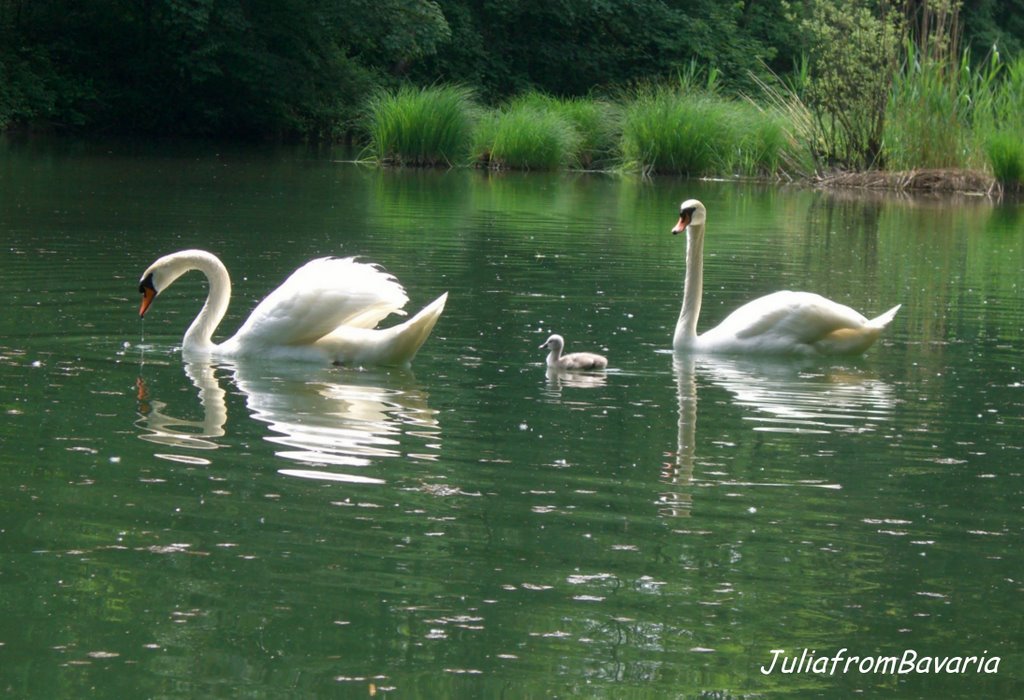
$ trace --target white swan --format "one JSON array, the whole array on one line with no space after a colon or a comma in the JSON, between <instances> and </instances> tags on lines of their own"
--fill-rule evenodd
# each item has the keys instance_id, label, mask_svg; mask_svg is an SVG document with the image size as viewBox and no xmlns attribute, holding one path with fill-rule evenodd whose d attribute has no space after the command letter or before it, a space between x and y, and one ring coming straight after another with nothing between
<instances>
[{"instance_id":1,"label":"white swan","mask_svg":"<svg viewBox=\"0 0 1024 700\"><path fill-rule=\"evenodd\" d=\"M825 355L849 355L862 353L873 344L902 305L897 305L875 318L870 320L851 308L812 293L785 291L776 292L751 301L734 311L716 327L698 336L696 330L702 295L702 262L706 212L704 205L695 198L681 203L679 220L671 233L677 234L685 230L687 234L686 272L682 307L674 333L673 347L676 352L690 352Z\"/></svg>"},{"instance_id":2,"label":"white swan","mask_svg":"<svg viewBox=\"0 0 1024 700\"><path fill-rule=\"evenodd\" d=\"M552 369L571 370L580 370L603 369L607 367L607 360L604 356L587 352L579 352L563 355L564 339L559 334L553 334L538 348L546 348L550 350L546 360L547 367Z\"/></svg>"},{"instance_id":3,"label":"white swan","mask_svg":"<svg viewBox=\"0 0 1024 700\"><path fill-rule=\"evenodd\" d=\"M187 271L198 270L208 278L209 290L204 306L186 332L182 342L183 355L229 357L247 356L327 362L356 365L408 365L431 332L445 305L446 292L408 321L388 329L375 329L376 324L391 313L405 314L401 309L409 301L406 292L396 279L373 264L359 262L352 258L318 258L299 268L257 306L234 336L219 344L212 342L212 334L224 316L230 299L231 285L227 269L215 255L201 250L185 250L158 258L142 275L139 288L142 298L140 317L144 317L155 297Z\"/></svg>"}]
</instances>

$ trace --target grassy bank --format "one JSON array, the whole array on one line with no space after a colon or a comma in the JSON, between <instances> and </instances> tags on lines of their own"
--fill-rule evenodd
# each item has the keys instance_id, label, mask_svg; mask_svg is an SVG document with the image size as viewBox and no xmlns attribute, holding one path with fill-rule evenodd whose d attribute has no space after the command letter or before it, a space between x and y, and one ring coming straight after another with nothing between
<instances>
[{"instance_id":1,"label":"grassy bank","mask_svg":"<svg viewBox=\"0 0 1024 700\"><path fill-rule=\"evenodd\" d=\"M972 68L966 51L956 64L920 54L909 46L904 67L896 76L887 108L885 150L887 170L968 169L990 172L1005 188L1020 188L1024 182L1024 59L1005 64L995 52L985 64Z\"/></svg>"},{"instance_id":2,"label":"grassy bank","mask_svg":"<svg viewBox=\"0 0 1024 700\"><path fill-rule=\"evenodd\" d=\"M732 99L686 83L667 86L645 86L615 99L560 99L538 93L527 93L490 110L478 105L466 91L452 87L409 88L373 95L366 108L363 129L367 141L362 157L379 163L418 166L467 166L525 170L590 169L711 176L788 177L787 165L801 161L802 146L791 138L783 112L746 100Z\"/></svg>"},{"instance_id":3,"label":"grassy bank","mask_svg":"<svg viewBox=\"0 0 1024 700\"><path fill-rule=\"evenodd\" d=\"M383 164L535 170L584 169L697 176L796 179L818 178L836 168L820 156L821 125L802 98L799 81L762 87L762 93L749 98L721 95L710 78L699 82L692 74L669 84L644 85L605 99L560 99L531 91L496 107L482 107L468 89L450 85L375 93L365 111L366 159ZM966 53L956 67L910 51L901 69L895 73L885 112L884 138L876 163L868 170L901 171L971 170L991 175L1006 189L1020 189L1024 180L1024 59L1006 63L995 53L981 70L972 70Z\"/></svg>"}]
</instances>

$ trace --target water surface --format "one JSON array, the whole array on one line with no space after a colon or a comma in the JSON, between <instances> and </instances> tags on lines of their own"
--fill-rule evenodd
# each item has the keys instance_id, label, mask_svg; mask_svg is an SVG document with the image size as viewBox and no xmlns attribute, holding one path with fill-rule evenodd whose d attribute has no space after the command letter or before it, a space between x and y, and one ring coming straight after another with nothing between
<instances>
[{"instance_id":1,"label":"water surface","mask_svg":"<svg viewBox=\"0 0 1024 700\"><path fill-rule=\"evenodd\" d=\"M903 697L1020 696L1024 430L1024 219L1020 205L979 199L927 200L841 196L773 186L597 176L377 170L341 163L331 152L6 143L0 146L0 397L0 689L12 697L397 696L829 696L868 692ZM410 370L340 368L254 362L184 363L177 347L206 290L200 277L186 276L160 297L143 325L137 318L139 273L158 255L189 247L208 248L232 271L235 297L222 331L232 333L255 303L303 261L322 255L362 255L399 276L417 309L447 289L449 307ZM904 305L883 339L864 358L805 362L672 357L668 350L681 298L684 240L669 234L680 200L698 196L709 208L702 330L753 296L784 288L813 290L872 315ZM996 674L762 674L776 648L792 654L999 656ZM553 331L565 335L569 348L608 354L611 369L601 375L547 375L538 345Z\"/></svg>"}]
</instances>

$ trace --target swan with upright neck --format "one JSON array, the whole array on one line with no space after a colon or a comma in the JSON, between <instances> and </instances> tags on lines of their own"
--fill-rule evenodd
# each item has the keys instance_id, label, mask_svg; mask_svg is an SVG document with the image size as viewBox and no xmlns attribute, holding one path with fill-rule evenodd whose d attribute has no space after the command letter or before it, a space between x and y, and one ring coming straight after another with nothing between
<instances>
[{"instance_id":1,"label":"swan with upright neck","mask_svg":"<svg viewBox=\"0 0 1024 700\"><path fill-rule=\"evenodd\" d=\"M693 352L751 354L852 355L863 353L874 343L899 310L900 304L870 320L855 310L814 293L786 291L779 291L748 302L734 311L717 326L700 335L696 331L702 298L703 266L703 247L706 218L706 207L694 198L681 203L678 223L672 230L672 234L687 233L686 267L682 308L674 331L673 348L677 353Z\"/></svg>"},{"instance_id":2,"label":"swan with upright neck","mask_svg":"<svg viewBox=\"0 0 1024 700\"><path fill-rule=\"evenodd\" d=\"M210 288L204 305L183 336L182 353L187 356L240 357L244 356L326 362L350 365L408 365L431 332L445 306L446 292L405 323L379 330L375 325L391 313L402 314L408 297L400 282L377 266L350 258L317 258L299 268L261 302L234 335L218 345L211 337L226 313L231 296L231 281L226 267L214 254L193 248L162 256L146 269L140 280L139 290L142 295L140 318L144 317L154 299L184 273L195 269L206 276Z\"/></svg>"}]
</instances>

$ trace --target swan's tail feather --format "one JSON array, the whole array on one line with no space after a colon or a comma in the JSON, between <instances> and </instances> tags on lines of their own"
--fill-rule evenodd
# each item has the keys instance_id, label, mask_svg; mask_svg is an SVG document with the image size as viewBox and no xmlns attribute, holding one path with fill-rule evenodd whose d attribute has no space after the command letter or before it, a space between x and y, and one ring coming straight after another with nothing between
<instances>
[{"instance_id":1,"label":"swan's tail feather","mask_svg":"<svg viewBox=\"0 0 1024 700\"><path fill-rule=\"evenodd\" d=\"M876 341L901 307L897 305L882 314L864 324L857 327L844 327L836 329L820 338L812 344L815 350L824 355L856 355L864 352Z\"/></svg>"},{"instance_id":2,"label":"swan's tail feather","mask_svg":"<svg viewBox=\"0 0 1024 700\"><path fill-rule=\"evenodd\" d=\"M903 304L898 304L882 314L872 319L868 323L869 326L881 329L885 328L893 319Z\"/></svg>"},{"instance_id":3,"label":"swan's tail feather","mask_svg":"<svg viewBox=\"0 0 1024 700\"><path fill-rule=\"evenodd\" d=\"M352 365L377 365L406 366L411 362L432 331L444 309L448 294L446 292L425 307L410 319L398 325L383 329L372 329L343 326L317 342L337 364Z\"/></svg>"},{"instance_id":4,"label":"swan's tail feather","mask_svg":"<svg viewBox=\"0 0 1024 700\"><path fill-rule=\"evenodd\" d=\"M397 365L405 365L410 363L431 333L445 306L448 294L445 292L410 319L397 326L380 331L390 335L386 356L387 360L380 364Z\"/></svg>"}]
</instances>

